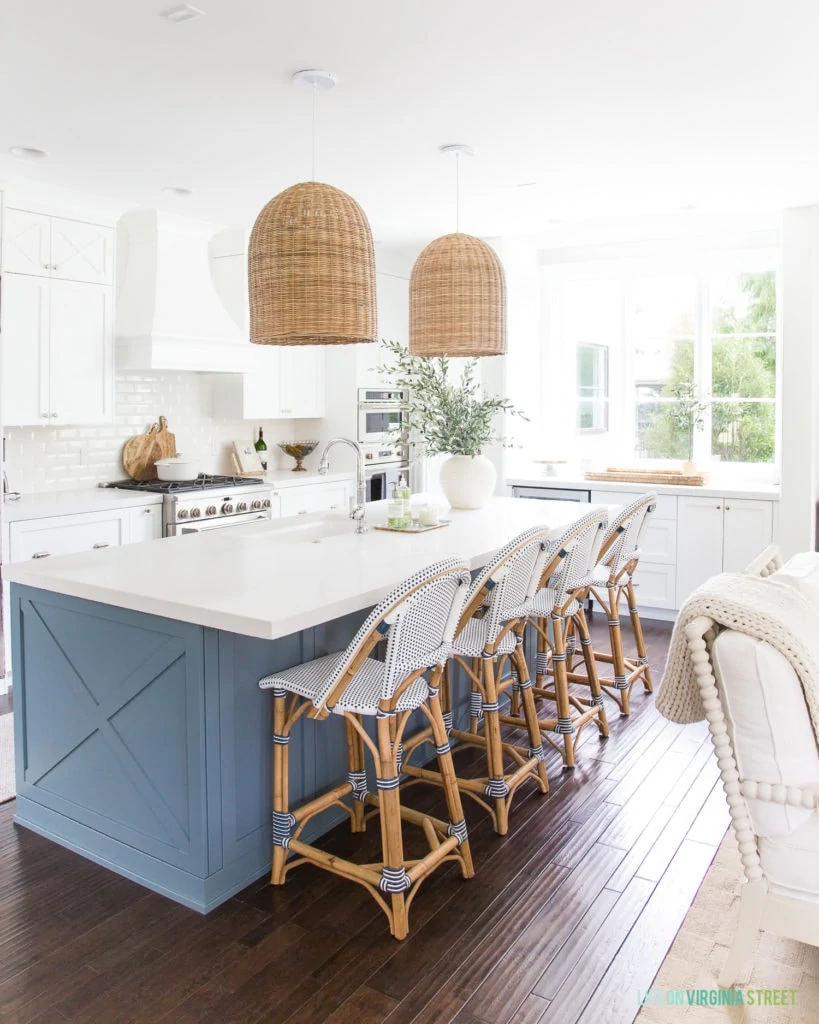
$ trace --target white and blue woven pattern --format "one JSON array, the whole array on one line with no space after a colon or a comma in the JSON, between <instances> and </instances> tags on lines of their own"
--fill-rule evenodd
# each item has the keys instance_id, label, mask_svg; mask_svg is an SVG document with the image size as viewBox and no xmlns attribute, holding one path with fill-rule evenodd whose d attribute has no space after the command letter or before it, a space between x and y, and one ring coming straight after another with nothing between
<instances>
[{"instance_id":1,"label":"white and blue woven pattern","mask_svg":"<svg viewBox=\"0 0 819 1024\"><path fill-rule=\"evenodd\" d=\"M639 558L641 551L640 546L651 516L656 509L657 493L645 493L624 507L610 523L603 542L604 547L613 540L612 546L606 552L603 563L606 568L606 582L610 579L616 580L630 562Z\"/></svg>"},{"instance_id":2,"label":"white and blue woven pattern","mask_svg":"<svg viewBox=\"0 0 819 1024\"><path fill-rule=\"evenodd\" d=\"M331 710L341 713L351 711L362 714L377 714L379 700L388 700L411 672L444 664L451 654L453 636L469 593L470 574L462 559L448 558L428 567L405 580L373 609L346 650L264 677L258 684L263 689L282 689L309 699L318 707L322 706L355 657L361 646L376 629L387 638L385 661L366 660ZM420 706L429 694L425 679L419 679L407 688L397 702L396 710L406 710Z\"/></svg>"},{"instance_id":3,"label":"white and blue woven pattern","mask_svg":"<svg viewBox=\"0 0 819 1024\"><path fill-rule=\"evenodd\" d=\"M604 509L588 513L566 530L554 544L554 551L562 554L561 560L550 582L559 595L573 593L585 585L597 561L608 519L607 513Z\"/></svg>"},{"instance_id":4,"label":"white and blue woven pattern","mask_svg":"<svg viewBox=\"0 0 819 1024\"><path fill-rule=\"evenodd\" d=\"M468 621L456 638L453 645L453 653L464 658L481 657L489 644L495 639L490 639L490 627L487 618L477 619L473 618ZM511 654L516 645L516 638L513 632L508 632L499 643L497 654Z\"/></svg>"}]
</instances>

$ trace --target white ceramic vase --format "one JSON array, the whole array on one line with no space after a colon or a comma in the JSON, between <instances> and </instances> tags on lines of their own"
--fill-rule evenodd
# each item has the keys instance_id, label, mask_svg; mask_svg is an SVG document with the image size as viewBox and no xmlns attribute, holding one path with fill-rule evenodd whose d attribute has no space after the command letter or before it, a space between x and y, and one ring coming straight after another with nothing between
<instances>
[{"instance_id":1,"label":"white ceramic vase","mask_svg":"<svg viewBox=\"0 0 819 1024\"><path fill-rule=\"evenodd\" d=\"M686 460L682 462L681 468L683 475L690 476L696 475L697 471L696 461L690 460Z\"/></svg>"},{"instance_id":2,"label":"white ceramic vase","mask_svg":"<svg viewBox=\"0 0 819 1024\"><path fill-rule=\"evenodd\" d=\"M484 454L474 457L463 455L452 455L441 465L439 478L442 489L451 507L455 509L479 509L487 503L493 494L497 477L496 467Z\"/></svg>"}]
</instances>

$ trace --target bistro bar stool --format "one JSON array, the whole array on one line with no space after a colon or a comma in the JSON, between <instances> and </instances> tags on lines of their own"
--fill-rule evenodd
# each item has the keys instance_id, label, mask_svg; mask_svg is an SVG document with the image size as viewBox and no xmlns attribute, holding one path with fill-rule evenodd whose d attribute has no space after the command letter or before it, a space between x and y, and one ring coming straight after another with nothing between
<instances>
[{"instance_id":1,"label":"bistro bar stool","mask_svg":"<svg viewBox=\"0 0 819 1024\"><path fill-rule=\"evenodd\" d=\"M408 933L408 910L422 880L445 860L456 860L465 879L474 874L464 818L439 698L439 689L443 668L451 652L454 633L469 594L470 572L463 561L450 557L410 576L375 607L344 652L328 655L261 679L259 687L273 691L273 847L271 884L282 885L289 869L307 862L363 885L385 912L394 938L403 939ZM348 780L291 812L288 799L288 743L293 725L303 715L316 719L326 719L331 713L343 716L347 728ZM419 708L429 722L450 821L445 822L400 805L399 788L401 738L410 714ZM382 862L360 865L326 853L298 838L309 819L332 806L341 807L350 815L353 832L365 831L367 805L381 815ZM403 849L402 818L422 828L431 850L418 860L406 860ZM373 754L377 792L369 793L365 768L365 749ZM387 641L383 662L369 657L380 640ZM363 717L375 718L374 738L364 726Z\"/></svg>"},{"instance_id":2,"label":"bistro bar stool","mask_svg":"<svg viewBox=\"0 0 819 1024\"><path fill-rule=\"evenodd\" d=\"M537 636L536 681L532 691L535 699L546 699L556 704L556 716L538 721L544 738L561 754L566 767L574 767L576 747L580 734L587 724L594 721L601 736L608 737L608 723L583 603L590 573L596 563L607 523L607 511L588 512L553 543L536 591L517 612L527 617ZM590 699L582 698L570 690L567 660L568 638L574 635L579 636L590 689ZM503 723L521 727L522 721L517 713L517 703L513 702L513 714L502 718Z\"/></svg>"},{"instance_id":3,"label":"bistro bar stool","mask_svg":"<svg viewBox=\"0 0 819 1024\"><path fill-rule=\"evenodd\" d=\"M633 576L638 566L641 552L640 546L650 518L656 509L657 495L649 492L626 505L610 524L602 544L598 561L591 574L587 594L580 597L581 602L589 594L597 600L607 615L610 641L610 652L595 651L596 660L613 666L613 677L599 679L603 690L616 701L623 715L629 715L631 689L641 679L646 693L653 692L653 686L634 588ZM637 654L628 658L624 653L619 611L621 600L626 596ZM570 643L569 666L569 681L588 685L590 677L573 671L571 647Z\"/></svg>"},{"instance_id":4,"label":"bistro bar stool","mask_svg":"<svg viewBox=\"0 0 819 1024\"><path fill-rule=\"evenodd\" d=\"M528 731L529 746L523 747L502 741L499 699L526 674L521 635L515 631L518 621L509 611L521 605L532 587L532 581L548 547L548 530L540 527L527 530L503 547L475 579L453 645L452 657L470 680L470 726L468 731L451 728L452 719L449 666L446 671L442 693L449 736L485 750L489 774L482 778L458 778L457 784L462 793L471 797L492 815L495 831L503 836L508 830L508 814L515 792L524 781L533 780L544 794L549 788L545 759L534 702L530 691L524 687L520 692L523 711L522 727ZM413 736L407 743L403 771L413 779L443 784L442 773L408 764L408 760L413 751L431 738L428 732ZM502 678L508 662L515 670L506 678ZM509 772L504 767L504 757L515 765Z\"/></svg>"}]
</instances>

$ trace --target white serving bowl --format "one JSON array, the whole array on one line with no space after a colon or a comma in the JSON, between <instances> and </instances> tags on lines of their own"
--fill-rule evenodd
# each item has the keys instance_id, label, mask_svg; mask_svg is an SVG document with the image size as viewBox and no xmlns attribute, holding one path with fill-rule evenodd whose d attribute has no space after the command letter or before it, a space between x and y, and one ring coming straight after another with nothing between
<instances>
[{"instance_id":1,"label":"white serving bowl","mask_svg":"<svg viewBox=\"0 0 819 1024\"><path fill-rule=\"evenodd\" d=\"M181 482L195 479L197 475L196 463L191 459L180 456L157 460L155 464L158 479L162 481Z\"/></svg>"}]
</instances>

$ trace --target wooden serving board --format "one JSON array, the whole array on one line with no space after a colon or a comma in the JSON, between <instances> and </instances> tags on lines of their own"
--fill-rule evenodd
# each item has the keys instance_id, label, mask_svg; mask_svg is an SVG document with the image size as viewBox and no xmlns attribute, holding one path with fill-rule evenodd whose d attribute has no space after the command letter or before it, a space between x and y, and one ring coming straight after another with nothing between
<instances>
[{"instance_id":1,"label":"wooden serving board","mask_svg":"<svg viewBox=\"0 0 819 1024\"><path fill-rule=\"evenodd\" d=\"M635 483L676 485L685 486L703 486L706 478L701 474L684 476L681 472L643 471L616 471L586 472L583 478L590 481L626 482Z\"/></svg>"},{"instance_id":2,"label":"wooden serving board","mask_svg":"<svg viewBox=\"0 0 819 1024\"><path fill-rule=\"evenodd\" d=\"M161 415L158 424L154 423L148 433L131 438L124 446L122 456L122 465L127 475L136 481L148 481L156 479L157 475L155 464L158 459L176 456L175 436L167 430L167 419Z\"/></svg>"},{"instance_id":3,"label":"wooden serving board","mask_svg":"<svg viewBox=\"0 0 819 1024\"><path fill-rule=\"evenodd\" d=\"M437 524L429 526L422 525L414 523L409 527L392 527L385 524L375 524L372 529L390 532L396 532L404 534L419 534L442 528L451 524L451 520L440 520Z\"/></svg>"}]
</instances>

